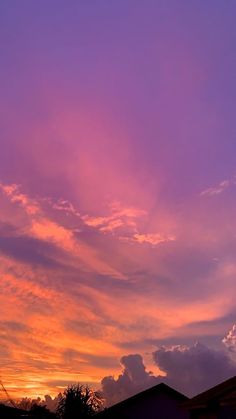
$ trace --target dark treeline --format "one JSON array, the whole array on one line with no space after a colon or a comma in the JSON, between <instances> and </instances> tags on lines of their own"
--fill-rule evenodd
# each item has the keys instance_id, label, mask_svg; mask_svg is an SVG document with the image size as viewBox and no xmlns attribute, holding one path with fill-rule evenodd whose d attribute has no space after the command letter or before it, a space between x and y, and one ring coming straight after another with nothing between
<instances>
[{"instance_id":1,"label":"dark treeline","mask_svg":"<svg viewBox=\"0 0 236 419\"><path fill-rule=\"evenodd\" d=\"M101 393L93 390L88 386L77 383L70 385L61 393L55 398L54 405L51 407L53 411L49 409L45 401L43 401L39 398L36 399L24 398L18 402L15 402L13 408L6 406L0 405L0 412L4 412L4 418L19 418L23 416L25 417L39 419L85 419L90 418L100 411L104 409L104 401Z\"/></svg>"}]
</instances>

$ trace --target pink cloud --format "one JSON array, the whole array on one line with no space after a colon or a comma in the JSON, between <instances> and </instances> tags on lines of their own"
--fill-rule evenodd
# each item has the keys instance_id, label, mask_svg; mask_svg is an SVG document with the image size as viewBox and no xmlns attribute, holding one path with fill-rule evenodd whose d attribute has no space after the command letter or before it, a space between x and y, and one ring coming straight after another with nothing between
<instances>
[{"instance_id":1,"label":"pink cloud","mask_svg":"<svg viewBox=\"0 0 236 419\"><path fill-rule=\"evenodd\" d=\"M218 195L222 193L229 188L235 184L235 179L228 179L230 180L225 180L221 181L218 185L214 186L202 191L200 194L200 196L211 196Z\"/></svg>"},{"instance_id":2,"label":"pink cloud","mask_svg":"<svg viewBox=\"0 0 236 419\"><path fill-rule=\"evenodd\" d=\"M91 227L97 228L100 231L105 233L110 232L114 232L118 229L122 227L126 228L130 228L136 232L138 221L147 215L147 211L143 210L139 208L122 206L120 202L112 202L108 207L109 212L110 214L106 216L100 216L96 217L87 215L81 216L85 224Z\"/></svg>"},{"instance_id":3,"label":"pink cloud","mask_svg":"<svg viewBox=\"0 0 236 419\"><path fill-rule=\"evenodd\" d=\"M140 244L147 243L154 245L159 245L160 243L171 242L169 241L174 241L176 240L175 236L165 236L157 233L151 234L139 234L135 233L132 239Z\"/></svg>"},{"instance_id":4,"label":"pink cloud","mask_svg":"<svg viewBox=\"0 0 236 419\"><path fill-rule=\"evenodd\" d=\"M82 218L85 224L91 227L95 228L99 231L103 233L115 233L120 240L130 242L141 244L148 243L154 246L166 242L175 241L176 237L173 235L166 235L158 233L139 233L139 226L142 226L144 221L143 220L148 218L148 212L139 208L122 206L120 202L112 202L110 206L111 215L102 217L91 217L88 215L83 216Z\"/></svg>"},{"instance_id":5,"label":"pink cloud","mask_svg":"<svg viewBox=\"0 0 236 419\"><path fill-rule=\"evenodd\" d=\"M125 276L100 258L97 251L82 241L75 237L73 231L53 221L45 215L39 203L31 199L27 195L19 193L19 188L14 185L6 186L2 185L2 190L9 198L12 203L20 204L21 206L29 217L28 226L25 227L25 232L29 235L52 243L64 250L78 260L81 260L84 265L85 269L89 269L103 275L109 275L117 279L125 279Z\"/></svg>"},{"instance_id":6,"label":"pink cloud","mask_svg":"<svg viewBox=\"0 0 236 419\"><path fill-rule=\"evenodd\" d=\"M225 346L232 352L236 352L236 324L234 324L227 334L223 339L222 341Z\"/></svg>"},{"instance_id":7,"label":"pink cloud","mask_svg":"<svg viewBox=\"0 0 236 419\"><path fill-rule=\"evenodd\" d=\"M0 187L2 190L9 198L12 203L17 203L24 208L27 214L31 215L35 215L40 212L40 209L38 205L35 200L30 199L28 196L20 192L20 188L19 186L14 184L10 185L5 185L1 183L0 182Z\"/></svg>"}]
</instances>

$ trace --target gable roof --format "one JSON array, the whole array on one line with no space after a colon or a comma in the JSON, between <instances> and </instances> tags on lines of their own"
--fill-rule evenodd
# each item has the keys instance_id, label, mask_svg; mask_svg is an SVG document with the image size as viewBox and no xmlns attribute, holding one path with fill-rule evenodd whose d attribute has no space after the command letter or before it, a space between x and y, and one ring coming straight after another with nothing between
<instances>
[{"instance_id":1,"label":"gable roof","mask_svg":"<svg viewBox=\"0 0 236 419\"><path fill-rule=\"evenodd\" d=\"M236 393L236 376L233 377L213 387L206 391L205 391L194 397L185 403L184 402L184 406L190 409L204 407L210 403L212 403L220 400L225 401L228 399L231 399L233 394L235 395Z\"/></svg>"},{"instance_id":2,"label":"gable roof","mask_svg":"<svg viewBox=\"0 0 236 419\"><path fill-rule=\"evenodd\" d=\"M188 401L188 397L186 396L174 389L164 383L161 383L154 386L143 391L108 408L96 415L96 417L102 418L104 416L112 414L116 414L119 410L130 406L135 403L139 401L141 401L147 397L152 396L156 396L161 393L163 393L163 392L168 394L181 403Z\"/></svg>"}]
</instances>

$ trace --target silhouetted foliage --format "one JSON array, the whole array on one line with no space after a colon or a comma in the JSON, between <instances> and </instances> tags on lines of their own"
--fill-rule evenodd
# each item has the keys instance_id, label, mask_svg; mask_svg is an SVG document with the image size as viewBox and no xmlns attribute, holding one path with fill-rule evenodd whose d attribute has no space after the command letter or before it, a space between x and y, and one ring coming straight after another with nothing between
<instances>
[{"instance_id":1,"label":"silhouetted foliage","mask_svg":"<svg viewBox=\"0 0 236 419\"><path fill-rule=\"evenodd\" d=\"M42 409L46 409L50 412L55 412L57 407L58 401L60 398L61 394L60 393L57 397L53 398L51 396L47 395L44 396L44 400L39 397L35 398L23 397L22 399L14 401L14 405L19 409L22 409L27 411L31 411L36 408L36 406L44 408ZM9 400L7 400L3 403L8 406L12 406L12 405Z\"/></svg>"},{"instance_id":2,"label":"silhouetted foliage","mask_svg":"<svg viewBox=\"0 0 236 419\"><path fill-rule=\"evenodd\" d=\"M37 404L33 404L30 410L30 416L31 416L36 419L55 419L56 417L55 413L49 411L46 406Z\"/></svg>"},{"instance_id":3,"label":"silhouetted foliage","mask_svg":"<svg viewBox=\"0 0 236 419\"><path fill-rule=\"evenodd\" d=\"M29 411L35 405L40 405L41 403L41 399L39 397L36 399L32 399L28 397L24 397L20 400L15 402L15 404L17 408Z\"/></svg>"},{"instance_id":4,"label":"silhouetted foliage","mask_svg":"<svg viewBox=\"0 0 236 419\"><path fill-rule=\"evenodd\" d=\"M101 396L98 392L95 392L87 386L82 385L78 384L74 384L67 387L60 399L58 405L57 412L56 412L59 419L84 419L89 418L102 409L103 405L103 400Z\"/></svg>"}]
</instances>

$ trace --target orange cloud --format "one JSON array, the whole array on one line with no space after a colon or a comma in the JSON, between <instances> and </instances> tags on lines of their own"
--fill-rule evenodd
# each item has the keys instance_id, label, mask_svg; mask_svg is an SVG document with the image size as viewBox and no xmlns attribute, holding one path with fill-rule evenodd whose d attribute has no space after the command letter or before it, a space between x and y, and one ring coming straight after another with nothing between
<instances>
[{"instance_id":1,"label":"orange cloud","mask_svg":"<svg viewBox=\"0 0 236 419\"><path fill-rule=\"evenodd\" d=\"M173 236L165 236L157 233L151 234L140 234L136 233L133 237L133 240L140 244L147 243L154 245L154 246L165 242L175 241L177 237Z\"/></svg>"},{"instance_id":2,"label":"orange cloud","mask_svg":"<svg viewBox=\"0 0 236 419\"><path fill-rule=\"evenodd\" d=\"M150 350L149 340L165 338L183 333L189 323L216 319L225 315L226 311L234 307L234 302L222 280L222 276L232 289L235 276L235 264L218 261L210 282L211 294L202 292L200 298L196 292L186 298L183 293L188 294L190 287L185 274L185 267L179 266L175 259L176 246L160 246L157 253L155 246L165 242L174 242L175 235L170 234L172 225L168 217L154 217L153 223L146 225L146 211L132 206L113 203L104 210L104 216L86 216L68 201L62 200L55 205L52 200L34 199L20 191L19 187L2 185L2 190L11 210L11 219L19 228L15 234L37 239L41 244L48 243L63 253L65 267L57 266L50 267L21 262L13 257L1 257L0 262L1 285L0 306L4 315L0 319L5 322L0 333L2 348L6 352L2 374L7 387L15 395L42 395L46 393L56 394L64 383L77 380L98 383L101 378L110 372L110 367L104 366L104 357L118 359L123 354L125 345L138 345L142 352ZM109 278L124 279L127 281L113 281L97 279L100 274ZM91 236L94 228L96 232L91 241L87 240L87 230ZM209 278L201 273L202 286ZM15 220L15 212L21 212L24 216ZM102 243L97 251L97 232ZM80 234L76 233L78 225L85 230ZM171 253L173 264L165 260ZM72 354L72 361L66 359L65 354ZM126 241L117 240L126 234ZM178 247L184 245L178 237ZM188 223L186 230L192 231ZM111 371L118 372L115 366ZM188 334L193 334L189 327ZM17 321L22 325L16 326Z\"/></svg>"},{"instance_id":3,"label":"orange cloud","mask_svg":"<svg viewBox=\"0 0 236 419\"><path fill-rule=\"evenodd\" d=\"M84 265L85 270L89 269L102 275L108 275L114 278L119 279L125 279L124 275L113 268L99 257L98 252L80 240L75 238L73 232L61 226L56 223L51 221L46 218L42 218L41 220L33 221L30 230L30 234L42 240L45 240L55 244L67 252L72 256L78 260L82 261L82 266Z\"/></svg>"},{"instance_id":4,"label":"orange cloud","mask_svg":"<svg viewBox=\"0 0 236 419\"><path fill-rule=\"evenodd\" d=\"M0 182L0 187L4 193L8 196L12 203L19 203L25 210L27 214L31 215L35 215L39 213L40 209L37 203L26 195L21 193L19 189L19 186L15 184L9 185L5 185L1 183Z\"/></svg>"},{"instance_id":5,"label":"orange cloud","mask_svg":"<svg viewBox=\"0 0 236 419\"><path fill-rule=\"evenodd\" d=\"M147 215L147 212L143 210L138 208L122 206L120 202L112 202L109 206L110 215L101 217L101 216L97 217L86 215L81 218L87 226L97 228L100 232L107 233L113 233L117 230L121 228L132 228L135 232L137 228L138 219L142 218L143 216Z\"/></svg>"},{"instance_id":6,"label":"orange cloud","mask_svg":"<svg viewBox=\"0 0 236 419\"><path fill-rule=\"evenodd\" d=\"M154 246L164 242L168 242L176 240L176 237L173 235L166 235L158 233L139 233L139 228L140 220L143 224L143 218L148 216L147 211L143 210L139 208L122 206L120 202L112 202L109 207L110 207L111 215L102 217L92 217L88 215L83 216L82 218L85 224L89 226L97 229L103 233L117 233L119 239L124 240L128 242L135 242L140 244L147 243L154 245ZM118 232L123 229L125 230L123 234Z\"/></svg>"},{"instance_id":7,"label":"orange cloud","mask_svg":"<svg viewBox=\"0 0 236 419\"><path fill-rule=\"evenodd\" d=\"M1 185L2 190L9 198L11 202L20 204L29 217L29 224L25 229L26 233L41 240L47 241L56 245L67 252L75 258L81 261L85 268L103 275L108 275L117 279L125 279L125 276L120 272L119 272L107 263L99 256L97 251L85 243L75 237L73 231L53 221L44 215L43 211L39 203L31 199L27 195L19 193L19 187L15 185L6 185L8 186Z\"/></svg>"},{"instance_id":8,"label":"orange cloud","mask_svg":"<svg viewBox=\"0 0 236 419\"><path fill-rule=\"evenodd\" d=\"M93 354L96 345L96 354L104 356L116 351L115 347L108 341L105 345L103 340L99 340L96 336L88 335L85 330L76 332L68 328L68 323L74 318L89 322L98 320L86 301L91 300L90 289L86 287L80 286L81 301L73 296L73 291L62 289L58 290L47 287L45 272L34 272L24 265L16 263L12 260L1 258L1 289L0 304L5 316L1 316L0 329L0 337L1 347L4 348L3 341L8 352L6 360L2 359L1 376L6 386L14 397L26 395L31 396L42 396L47 393L57 394L60 388L55 384L50 387L47 381L63 381L72 382L76 380L87 382L98 382L103 373L104 367L100 368L89 364L81 358L81 362L71 365L65 363L62 354L69 348L75 348L85 354ZM6 273L9 266L17 271L15 275ZM44 277L41 282L37 282L37 276Z\"/></svg>"}]
</instances>

